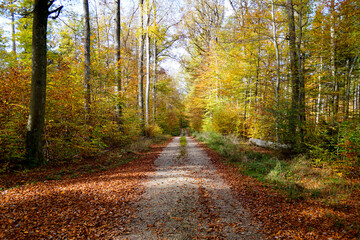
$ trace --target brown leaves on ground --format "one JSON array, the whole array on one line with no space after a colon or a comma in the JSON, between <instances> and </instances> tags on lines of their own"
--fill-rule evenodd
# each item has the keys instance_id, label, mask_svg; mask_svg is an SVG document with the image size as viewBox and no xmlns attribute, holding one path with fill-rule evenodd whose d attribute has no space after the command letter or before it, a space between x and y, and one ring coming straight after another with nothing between
<instances>
[{"instance_id":1,"label":"brown leaves on ground","mask_svg":"<svg viewBox=\"0 0 360 240\"><path fill-rule=\"evenodd\" d=\"M353 199L348 199L347 205L327 206L315 200L305 200L289 201L277 191L266 186L255 179L247 176L241 175L235 166L224 163L224 159L215 151L210 149L205 145L200 143L218 169L219 173L223 176L236 192L244 205L247 208L251 211L255 221L262 223L264 233L268 235L270 239L355 239L360 239L359 227L360 219L359 196L353 196Z\"/></svg>"},{"instance_id":2,"label":"brown leaves on ground","mask_svg":"<svg viewBox=\"0 0 360 240\"><path fill-rule=\"evenodd\" d=\"M0 239L39 239L43 238L66 239L110 239L127 231L127 225L134 216L133 202L139 199L143 191L142 183L143 178L147 176L147 172L152 171L154 167L153 162L162 150L165 145L153 145L148 153L131 162L109 170L72 179L39 182L35 184L0 191Z\"/></svg>"},{"instance_id":3,"label":"brown leaves on ground","mask_svg":"<svg viewBox=\"0 0 360 240\"><path fill-rule=\"evenodd\" d=\"M67 179L55 181L51 180L0 191L0 239L40 239L44 238L57 239L110 239L127 232L129 224L135 216L133 202L139 199L144 189L142 183L148 172L154 170L153 162L162 150L163 145L157 145L152 147L150 152L127 164L105 171L81 176L74 179ZM218 168L219 173L225 178L236 192L246 208L251 211L255 221L262 223L264 233L272 239L359 239L359 196L354 196L351 200L353 204L328 206L314 200L289 201L277 191L270 188L254 179L240 174L236 167L223 163L222 157L202 144L207 153ZM208 192L201 188L199 192L199 199L209 215L215 220L212 227L207 230L213 233L214 239L219 239L219 231L223 226L216 221L217 216L212 216L212 204L208 197ZM25 175L17 180L23 183L27 179ZM202 225L202 219L208 216L198 216L199 224Z\"/></svg>"}]
</instances>

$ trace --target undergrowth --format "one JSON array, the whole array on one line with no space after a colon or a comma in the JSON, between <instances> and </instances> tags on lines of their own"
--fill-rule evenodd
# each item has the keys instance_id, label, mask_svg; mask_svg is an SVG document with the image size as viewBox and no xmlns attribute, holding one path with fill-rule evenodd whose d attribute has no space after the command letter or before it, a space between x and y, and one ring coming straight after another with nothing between
<instances>
[{"instance_id":1,"label":"undergrowth","mask_svg":"<svg viewBox=\"0 0 360 240\"><path fill-rule=\"evenodd\" d=\"M225 136L215 133L204 133L194 132L192 135L200 141L203 142L223 156L227 158L227 163L236 165L241 173L255 178L283 193L289 201L300 199L316 199L327 204L336 205L341 204L348 199L350 199L353 191L358 191L359 187L359 183L351 183L340 173L334 170L330 167L324 164L320 166L315 164L305 155L296 156L290 159L285 159L275 152L266 151L262 152L248 144L248 143L231 135Z\"/></svg>"},{"instance_id":2,"label":"undergrowth","mask_svg":"<svg viewBox=\"0 0 360 240\"><path fill-rule=\"evenodd\" d=\"M187 145L187 141L185 136L183 135L182 137L181 135L180 142L181 147L185 147Z\"/></svg>"},{"instance_id":3,"label":"undergrowth","mask_svg":"<svg viewBox=\"0 0 360 240\"><path fill-rule=\"evenodd\" d=\"M120 148L113 148L102 151L96 155L84 158L78 155L74 157L71 161L58 162L31 169L10 170L0 171L0 190L28 184L34 181L55 180L61 180L69 178L76 178L84 174L91 174L108 170L120 166L138 158L140 153L150 150L150 145L155 144L160 144L170 139L170 136L164 135L159 135L159 136L148 138L143 137L138 139L126 147Z\"/></svg>"}]
</instances>

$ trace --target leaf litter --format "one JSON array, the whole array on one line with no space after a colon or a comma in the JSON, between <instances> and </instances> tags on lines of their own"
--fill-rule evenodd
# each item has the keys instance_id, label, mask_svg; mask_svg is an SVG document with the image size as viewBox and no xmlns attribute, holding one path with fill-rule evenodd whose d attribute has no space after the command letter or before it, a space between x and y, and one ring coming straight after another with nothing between
<instances>
[{"instance_id":1,"label":"leaf litter","mask_svg":"<svg viewBox=\"0 0 360 240\"><path fill-rule=\"evenodd\" d=\"M299 199L290 201L278 191L268 186L249 176L242 175L237 167L228 163L222 156L202 143L199 143L210 157L213 163L217 168L219 173L237 194L238 198L243 204L245 208L249 210L256 221L262 224L263 228L262 231L267 235L269 239L317 239L332 240L336 239L347 240L355 240L360 239L360 217L359 195L353 197L349 202L356 202L356 204L348 204L347 207L327 205L313 199Z\"/></svg>"},{"instance_id":2,"label":"leaf litter","mask_svg":"<svg viewBox=\"0 0 360 240\"><path fill-rule=\"evenodd\" d=\"M147 174L153 170L153 163L165 145L152 145L150 152L139 154L138 159L123 165L105 171L62 180L48 180L40 181L34 184L29 184L14 188L7 189L0 192L0 239L100 239L113 239L127 231L129 223L134 216L133 202L138 201L144 190L142 183Z\"/></svg>"},{"instance_id":3,"label":"leaf litter","mask_svg":"<svg viewBox=\"0 0 360 240\"><path fill-rule=\"evenodd\" d=\"M59 180L43 180L33 184L23 185L17 188L1 190L0 195L0 239L125 239L133 233L135 222L144 220L139 218L139 202L144 201L145 187L145 179L149 179L156 169L154 163L162 151L165 145L154 145L148 153L140 155L138 159L115 168L101 172L82 175L78 177ZM175 190L179 193L186 192L185 196L174 201L173 206L183 206L178 210L169 209L164 215L177 226L181 225L183 230L188 231L188 236L194 239L230 239L226 234L230 228L234 233L244 237L247 230L242 221L244 214L251 217L250 226L260 224L263 237L254 239L359 239L359 231L356 227L356 223L360 222L358 209L351 208L347 209L330 207L315 201L305 200L289 201L277 191L250 177L241 175L235 166L228 165L220 155L204 145L200 144L210 158L212 163L217 168L215 172L221 176L236 194L236 198L247 211L239 211L235 213L227 210L220 211L223 206L218 206L217 201L227 201L229 196L220 194L215 190L220 187L212 182L209 186L207 177L198 169L189 175L188 171L181 172L182 178L191 178L194 183L190 191L184 183ZM143 210L155 221L147 224L146 228L153 233L156 239L175 239L167 236L169 230L166 222L154 218L151 206L146 206ZM176 184L177 180L168 178L156 183L160 185L166 183ZM29 180L25 174L12 181L25 183ZM232 208L236 208L236 203L229 201L225 203ZM160 206L166 209L167 203L163 201ZM224 215L229 215L231 220L224 220ZM177 164L181 166L180 159L176 157ZM158 193L157 198L165 197ZM354 201L359 198L355 195ZM245 212L251 212L251 216Z\"/></svg>"}]
</instances>

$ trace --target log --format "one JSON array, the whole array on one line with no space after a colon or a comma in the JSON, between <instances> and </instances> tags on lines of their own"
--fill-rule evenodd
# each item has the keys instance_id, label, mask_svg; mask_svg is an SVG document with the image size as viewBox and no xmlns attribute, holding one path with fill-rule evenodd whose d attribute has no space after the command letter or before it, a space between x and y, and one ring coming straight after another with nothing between
<instances>
[{"instance_id":1,"label":"log","mask_svg":"<svg viewBox=\"0 0 360 240\"><path fill-rule=\"evenodd\" d=\"M249 142L252 144L256 146L267 148L276 149L291 149L291 146L288 144L284 144L268 141L263 140L259 139L251 138L250 137Z\"/></svg>"}]
</instances>

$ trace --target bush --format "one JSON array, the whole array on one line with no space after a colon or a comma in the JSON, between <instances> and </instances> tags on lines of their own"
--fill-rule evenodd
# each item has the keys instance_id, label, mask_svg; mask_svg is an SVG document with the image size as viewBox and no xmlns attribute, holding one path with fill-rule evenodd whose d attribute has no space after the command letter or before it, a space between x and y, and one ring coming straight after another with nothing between
<instances>
[{"instance_id":1,"label":"bush","mask_svg":"<svg viewBox=\"0 0 360 240\"><path fill-rule=\"evenodd\" d=\"M235 137L232 135L227 136L223 136L220 134L212 132L208 133L204 133L194 132L192 135L198 140L202 142L204 142L211 148L215 150L220 154L223 156L227 157L232 161L240 161L243 157L243 155L241 149L238 144Z\"/></svg>"},{"instance_id":2,"label":"bush","mask_svg":"<svg viewBox=\"0 0 360 240\"><path fill-rule=\"evenodd\" d=\"M162 135L163 131L162 130L159 126L155 124L156 125L149 125L149 127L145 128L145 135L148 137L155 137L161 135Z\"/></svg>"},{"instance_id":3,"label":"bush","mask_svg":"<svg viewBox=\"0 0 360 240\"><path fill-rule=\"evenodd\" d=\"M307 138L307 145L309 148L308 156L313 160L316 165L320 166L325 163L330 165L342 171L347 174L354 174L359 175L360 169L360 127L357 121L354 120L349 122L330 124L324 122L313 128L313 131L309 131Z\"/></svg>"}]
</instances>

